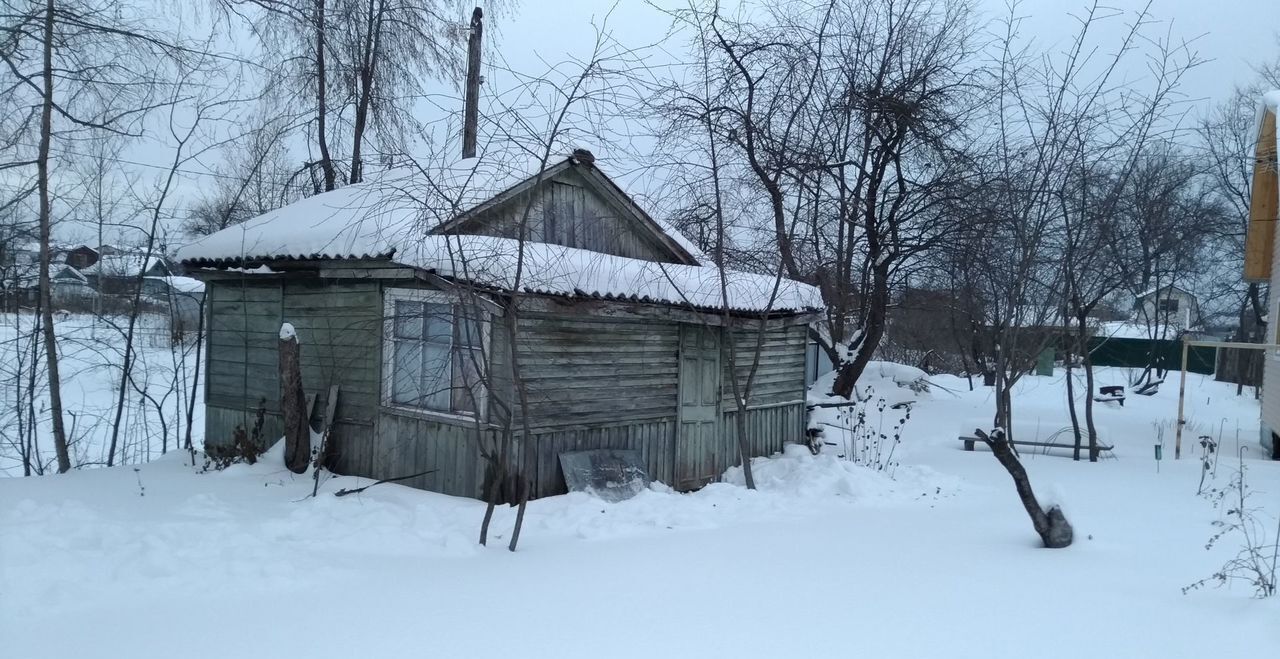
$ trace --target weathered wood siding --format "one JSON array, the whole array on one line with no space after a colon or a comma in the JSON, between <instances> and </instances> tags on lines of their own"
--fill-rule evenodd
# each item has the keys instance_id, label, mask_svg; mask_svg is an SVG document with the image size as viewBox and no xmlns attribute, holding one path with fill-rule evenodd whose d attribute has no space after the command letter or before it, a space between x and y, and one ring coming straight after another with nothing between
<instances>
[{"instance_id":1,"label":"weathered wood siding","mask_svg":"<svg viewBox=\"0 0 1280 659\"><path fill-rule=\"evenodd\" d=\"M740 390L745 390L758 346L759 357L751 383L745 413L745 427L751 456L766 456L781 451L785 443L802 440L806 423L805 388L807 329L804 325L766 327L762 338L759 327L753 322L744 322L732 333L736 355L735 368L731 369L727 355L724 361L722 443L717 455L720 461L718 474L739 463L738 428L738 410L729 378L736 375Z\"/></svg>"},{"instance_id":2,"label":"weathered wood siding","mask_svg":"<svg viewBox=\"0 0 1280 659\"><path fill-rule=\"evenodd\" d=\"M534 457L526 463L532 479L534 496L539 497L565 493L566 489L558 455L563 452L593 449L629 449L639 451L652 479L666 483L674 483L676 425L675 418L670 418L581 428L551 429L534 434L530 445L534 450Z\"/></svg>"},{"instance_id":3,"label":"weathered wood siding","mask_svg":"<svg viewBox=\"0 0 1280 659\"><path fill-rule=\"evenodd\" d=\"M391 408L383 408L374 432L362 441L348 443L348 460L340 472L374 478L392 478L430 471L431 473L400 482L406 485L450 495L477 498L482 496L484 465L479 449L482 440L494 446L495 436L494 431L478 429L474 423L447 422L410 414Z\"/></svg>"},{"instance_id":4,"label":"weathered wood siding","mask_svg":"<svg viewBox=\"0 0 1280 659\"><path fill-rule=\"evenodd\" d=\"M382 479L431 472L402 482L408 485L450 495L480 498L483 494L485 463L482 457L481 444L496 450L498 434L496 427L502 423L504 405L509 408L512 398L508 362L507 335L500 318L494 318L491 325L487 354L490 386L487 418L482 425L465 418L449 418L429 413L420 413L391 406L379 405L379 413L372 433L362 441L355 440L344 443L346 462L335 466L343 473ZM380 359L376 363L380 379L384 362Z\"/></svg>"},{"instance_id":5,"label":"weathered wood siding","mask_svg":"<svg viewBox=\"0 0 1280 659\"><path fill-rule=\"evenodd\" d=\"M206 416L206 446L229 445L236 424L252 425L254 413L263 398L268 412L262 439L267 444L279 437L279 402L278 353L279 330L283 321L294 325L301 347L301 368L305 392L316 395L316 419L326 407L329 387L336 384L340 390L333 436L335 468L342 471L346 445L372 433L380 394L379 376L381 312L380 290L376 281L334 282L315 279L291 279L256 281L250 278L242 282L210 282L209 367L207 382L207 407L214 411Z\"/></svg>"},{"instance_id":6,"label":"weathered wood siding","mask_svg":"<svg viewBox=\"0 0 1280 659\"><path fill-rule=\"evenodd\" d=\"M373 434L381 393L380 377L382 317L382 304L379 284L375 281L290 280L284 285L283 320L294 325L301 348L302 381L306 392L316 395L315 416L318 425L326 405L330 386L339 385L339 394L331 440L330 466L340 473L350 473L348 466L353 445L367 443Z\"/></svg>"},{"instance_id":7,"label":"weathered wood siding","mask_svg":"<svg viewBox=\"0 0 1280 659\"><path fill-rule=\"evenodd\" d=\"M767 327L761 340L759 328L754 321L743 321L746 326L737 328L732 332L736 357L733 372L741 389L745 390L758 344L760 352L754 375L751 379L748 407L800 402L805 398L805 383L807 328L801 325ZM722 391L726 411L735 409L733 387L730 381L730 360L727 354L723 361L725 370Z\"/></svg>"},{"instance_id":8,"label":"weathered wood siding","mask_svg":"<svg viewBox=\"0 0 1280 659\"><path fill-rule=\"evenodd\" d=\"M637 320L599 319L568 314L539 313L524 315L521 320L520 355L520 374L526 393L531 426L535 428L584 426L670 418L675 416L677 388L679 324L672 322Z\"/></svg>"},{"instance_id":9,"label":"weathered wood siding","mask_svg":"<svg viewBox=\"0 0 1280 659\"><path fill-rule=\"evenodd\" d=\"M527 240L550 243L632 258L663 262L678 262L656 240L622 209L599 195L572 169L542 183L542 189L514 198L494 208L479 214L461 228L460 233L488 235L516 238L528 204Z\"/></svg>"},{"instance_id":10,"label":"weathered wood siding","mask_svg":"<svg viewBox=\"0 0 1280 659\"><path fill-rule=\"evenodd\" d=\"M279 418L278 341L283 301L283 288L281 280L255 280L247 278L243 281L213 281L208 285L208 315L205 442L206 450L214 451L231 445L235 426L240 425L247 429L252 427L254 412L263 400L268 413L263 433L264 442L279 436Z\"/></svg>"},{"instance_id":11,"label":"weathered wood siding","mask_svg":"<svg viewBox=\"0 0 1280 659\"><path fill-rule=\"evenodd\" d=\"M259 399L268 401L263 434L267 442L279 436L277 353L280 322L293 323L302 345L303 380L306 391L317 395L316 410L323 410L329 385L341 386L331 465L336 472L373 478L386 478L431 471L405 484L457 496L481 497L485 470L480 443L496 448L503 404L518 411L519 401L510 376L505 322L495 317L490 329L489 372L493 382L487 425L382 405L383 296L390 285L374 280L298 279L210 283L209 376L207 382L206 443L213 447L229 444L235 425L251 426ZM651 309L640 315L549 302L520 314L519 361L529 414L527 440L520 436L525 424L518 417L512 422L517 434L513 463L523 464L535 496L548 496L566 491L558 456L565 451L605 448L637 449L655 480L676 484L680 455L711 456L715 475L738 463L734 406L727 358L723 359L720 399L721 429L702 447L680 446L678 427L679 358L681 323ZM746 414L752 455L767 455L802 437L804 422L805 329L795 326L768 329ZM747 329L733 334L739 356L738 377L746 377L757 334Z\"/></svg>"},{"instance_id":12,"label":"weathered wood siding","mask_svg":"<svg viewBox=\"0 0 1280 659\"><path fill-rule=\"evenodd\" d=\"M532 435L527 447L533 452L526 464L533 473L534 492L540 497L564 492L565 486L558 457L561 452L601 448L622 448L640 451L652 477L671 484L674 474L678 364L679 324L661 320L593 318L571 313L527 313L521 318L520 373L527 399Z\"/></svg>"}]
</instances>

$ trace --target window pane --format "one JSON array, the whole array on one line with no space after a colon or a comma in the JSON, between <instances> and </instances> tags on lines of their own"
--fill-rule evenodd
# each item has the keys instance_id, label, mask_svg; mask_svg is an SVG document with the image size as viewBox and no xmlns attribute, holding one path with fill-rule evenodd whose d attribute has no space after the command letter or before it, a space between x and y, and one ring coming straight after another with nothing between
<instances>
[{"instance_id":1,"label":"window pane","mask_svg":"<svg viewBox=\"0 0 1280 659\"><path fill-rule=\"evenodd\" d=\"M427 408L444 411L450 411L451 370L450 347L425 342L422 347L423 361L422 396L420 405Z\"/></svg>"},{"instance_id":2,"label":"window pane","mask_svg":"<svg viewBox=\"0 0 1280 659\"><path fill-rule=\"evenodd\" d=\"M482 326L481 321L467 315L463 307L459 306L455 308L457 322L456 325L457 331L454 339L455 345L461 348L481 348L482 344Z\"/></svg>"},{"instance_id":3,"label":"window pane","mask_svg":"<svg viewBox=\"0 0 1280 659\"><path fill-rule=\"evenodd\" d=\"M421 344L416 341L404 341L396 340L394 344L394 349L392 369L392 399L394 403L399 404L419 406L422 394L420 389L422 381L422 362Z\"/></svg>"},{"instance_id":4,"label":"window pane","mask_svg":"<svg viewBox=\"0 0 1280 659\"><path fill-rule=\"evenodd\" d=\"M418 302L402 301L395 301L394 323L395 327L393 335L397 338L422 338L422 326L423 304Z\"/></svg>"},{"instance_id":5,"label":"window pane","mask_svg":"<svg viewBox=\"0 0 1280 659\"><path fill-rule=\"evenodd\" d=\"M456 350L453 373L453 404L455 411L470 413L477 413L485 394L483 351L476 349L474 350Z\"/></svg>"},{"instance_id":6,"label":"window pane","mask_svg":"<svg viewBox=\"0 0 1280 659\"><path fill-rule=\"evenodd\" d=\"M434 343L442 343L446 345L451 344L453 323L452 314L452 304L443 304L429 303L424 305L426 311L424 340Z\"/></svg>"}]
</instances>

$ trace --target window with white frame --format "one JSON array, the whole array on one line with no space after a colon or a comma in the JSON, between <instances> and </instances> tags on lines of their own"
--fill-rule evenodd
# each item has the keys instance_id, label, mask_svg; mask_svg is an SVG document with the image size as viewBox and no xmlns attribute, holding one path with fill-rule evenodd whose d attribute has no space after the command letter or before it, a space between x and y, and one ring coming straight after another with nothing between
<instances>
[{"instance_id":1,"label":"window with white frame","mask_svg":"<svg viewBox=\"0 0 1280 659\"><path fill-rule=\"evenodd\" d=\"M487 341L487 323L482 310L475 304L468 305L442 292L410 289L390 289L385 297L386 340L384 344L384 402L389 405L446 414L484 418L486 393L484 378Z\"/></svg>"}]
</instances>

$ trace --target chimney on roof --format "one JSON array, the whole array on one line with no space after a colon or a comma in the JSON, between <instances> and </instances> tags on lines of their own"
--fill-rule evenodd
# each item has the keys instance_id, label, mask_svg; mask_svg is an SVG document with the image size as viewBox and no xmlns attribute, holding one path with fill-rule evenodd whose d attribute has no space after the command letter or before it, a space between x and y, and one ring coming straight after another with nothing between
<instances>
[{"instance_id":1,"label":"chimney on roof","mask_svg":"<svg viewBox=\"0 0 1280 659\"><path fill-rule=\"evenodd\" d=\"M574 159L581 163L589 165L593 165L595 161L595 155L590 151L583 148L576 148L571 152Z\"/></svg>"},{"instance_id":2,"label":"chimney on roof","mask_svg":"<svg viewBox=\"0 0 1280 659\"><path fill-rule=\"evenodd\" d=\"M474 158L476 154L478 123L478 104L479 86L481 81L480 72L482 25L483 12L480 7L475 7L472 14L468 44L468 56L465 89L462 158Z\"/></svg>"}]
</instances>

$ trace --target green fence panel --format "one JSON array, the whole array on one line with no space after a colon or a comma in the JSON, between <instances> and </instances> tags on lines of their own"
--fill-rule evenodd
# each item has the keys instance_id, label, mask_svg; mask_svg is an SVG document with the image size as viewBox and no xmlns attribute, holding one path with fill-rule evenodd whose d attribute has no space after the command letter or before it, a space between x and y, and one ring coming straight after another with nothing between
<instances>
[{"instance_id":1,"label":"green fence panel","mask_svg":"<svg viewBox=\"0 0 1280 659\"><path fill-rule=\"evenodd\" d=\"M1154 349L1155 367L1170 371L1179 371L1181 367L1181 357L1182 345L1180 341L1095 337L1088 342L1093 364L1100 366L1109 366L1133 368L1147 367ZM1217 347L1192 346L1188 352L1188 372L1211 375L1215 372Z\"/></svg>"}]
</instances>

